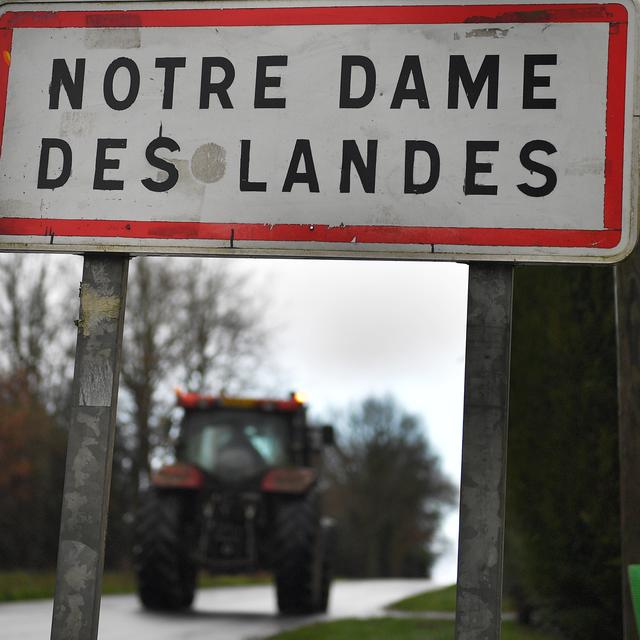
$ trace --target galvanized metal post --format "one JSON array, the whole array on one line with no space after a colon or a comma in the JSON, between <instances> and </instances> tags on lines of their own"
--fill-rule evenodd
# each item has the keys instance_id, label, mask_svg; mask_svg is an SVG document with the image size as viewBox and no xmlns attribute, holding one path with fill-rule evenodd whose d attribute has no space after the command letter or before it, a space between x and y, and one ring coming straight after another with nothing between
<instances>
[{"instance_id":1,"label":"galvanized metal post","mask_svg":"<svg viewBox=\"0 0 640 640\"><path fill-rule=\"evenodd\" d=\"M84 260L84 267L80 293L80 305L73 389L72 412L68 441L51 640L94 640L97 636L109 495L115 431L115 423L128 268L128 255L86 254Z\"/></svg>"},{"instance_id":2,"label":"galvanized metal post","mask_svg":"<svg viewBox=\"0 0 640 640\"><path fill-rule=\"evenodd\" d=\"M499 640L501 631L501 610L504 536L507 435L512 305L513 265L471 264L469 270L467 335L461 485L456 622L455 640Z\"/></svg>"}]
</instances>

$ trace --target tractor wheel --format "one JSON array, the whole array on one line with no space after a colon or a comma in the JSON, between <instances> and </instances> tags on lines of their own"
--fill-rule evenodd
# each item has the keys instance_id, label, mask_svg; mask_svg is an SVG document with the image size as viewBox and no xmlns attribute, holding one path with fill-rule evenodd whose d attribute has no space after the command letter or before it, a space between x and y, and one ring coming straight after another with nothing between
<instances>
[{"instance_id":1,"label":"tractor wheel","mask_svg":"<svg viewBox=\"0 0 640 640\"><path fill-rule=\"evenodd\" d=\"M322 548L321 585L319 605L317 611L323 613L327 611L329 599L330 588L333 575L333 555L335 551L335 524L330 518L324 518L321 523L322 543Z\"/></svg>"},{"instance_id":2,"label":"tractor wheel","mask_svg":"<svg viewBox=\"0 0 640 640\"><path fill-rule=\"evenodd\" d=\"M323 607L323 536L318 510L317 498L313 493L306 496L286 499L278 505L273 543L273 556L278 608L281 613L286 615L307 614L321 611Z\"/></svg>"},{"instance_id":3,"label":"tractor wheel","mask_svg":"<svg viewBox=\"0 0 640 640\"><path fill-rule=\"evenodd\" d=\"M177 610L189 607L193 602L196 584L197 570L196 566L189 556L192 547L188 524L185 520L185 500L187 496L177 492L162 492L151 489L144 497L136 520L136 543L134 549L134 560L137 577L139 597L144 607L153 610Z\"/></svg>"}]
</instances>

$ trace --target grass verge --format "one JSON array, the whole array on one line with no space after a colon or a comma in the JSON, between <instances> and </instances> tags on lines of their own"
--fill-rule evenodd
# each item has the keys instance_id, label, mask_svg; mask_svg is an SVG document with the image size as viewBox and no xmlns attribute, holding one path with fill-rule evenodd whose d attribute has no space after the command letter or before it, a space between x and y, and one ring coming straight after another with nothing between
<instances>
[{"instance_id":1,"label":"grass verge","mask_svg":"<svg viewBox=\"0 0 640 640\"><path fill-rule=\"evenodd\" d=\"M11 572L0 572L0 602L53 598L55 583L55 571L41 572L9 571ZM270 583L272 578L267 574L258 574L254 575L222 575L218 576L202 575L199 580L199 588L239 586ZM109 572L104 573L103 580L103 595L135 593L136 587L135 578L131 572Z\"/></svg>"},{"instance_id":2,"label":"grass verge","mask_svg":"<svg viewBox=\"0 0 640 640\"><path fill-rule=\"evenodd\" d=\"M315 624L282 633L271 637L270 640L352 640L356 638L365 638L369 640L442 640L454 640L454 622L429 621L421 619L393 618L379 618L375 619L355 620L349 619L326 623ZM549 636L510 622L504 622L502 628L502 640L554 640Z\"/></svg>"}]
</instances>

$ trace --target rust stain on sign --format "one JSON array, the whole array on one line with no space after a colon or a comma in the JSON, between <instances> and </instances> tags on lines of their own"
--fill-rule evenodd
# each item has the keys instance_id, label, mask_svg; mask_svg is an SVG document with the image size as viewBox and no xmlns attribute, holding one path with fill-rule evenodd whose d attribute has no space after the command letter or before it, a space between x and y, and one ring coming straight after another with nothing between
<instances>
[{"instance_id":1,"label":"rust stain on sign","mask_svg":"<svg viewBox=\"0 0 640 640\"><path fill-rule=\"evenodd\" d=\"M511 28L507 28L503 29L499 28L484 28L480 29L474 29L466 33L465 36L467 38L480 38L484 37L491 38L502 38L507 36Z\"/></svg>"},{"instance_id":2,"label":"rust stain on sign","mask_svg":"<svg viewBox=\"0 0 640 640\"><path fill-rule=\"evenodd\" d=\"M516 11L504 13L494 17L481 15L471 16L464 20L465 23L485 23L508 22L526 23L539 22L548 22L552 21L552 16L550 12L542 9L537 9L533 10L528 10Z\"/></svg>"}]
</instances>

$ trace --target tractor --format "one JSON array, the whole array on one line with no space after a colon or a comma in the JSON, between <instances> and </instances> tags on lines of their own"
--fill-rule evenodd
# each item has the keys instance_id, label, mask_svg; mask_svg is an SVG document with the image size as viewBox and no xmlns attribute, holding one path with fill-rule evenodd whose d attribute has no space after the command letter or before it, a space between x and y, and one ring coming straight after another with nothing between
<instances>
[{"instance_id":1,"label":"tractor","mask_svg":"<svg viewBox=\"0 0 640 640\"><path fill-rule=\"evenodd\" d=\"M307 423L306 406L298 393L285 400L219 397L177 391L178 404L184 411L175 449L175 463L162 467L152 475L150 488L142 497L135 524L134 563L140 600L144 607L153 610L175 610L188 608L194 600L198 571L204 570L214 573L242 573L266 570L273 572L279 612L283 614L308 614L326 611L329 597L334 526L331 520L322 516L319 485L324 447L333 444L332 426L314 427Z\"/></svg>"}]
</instances>

